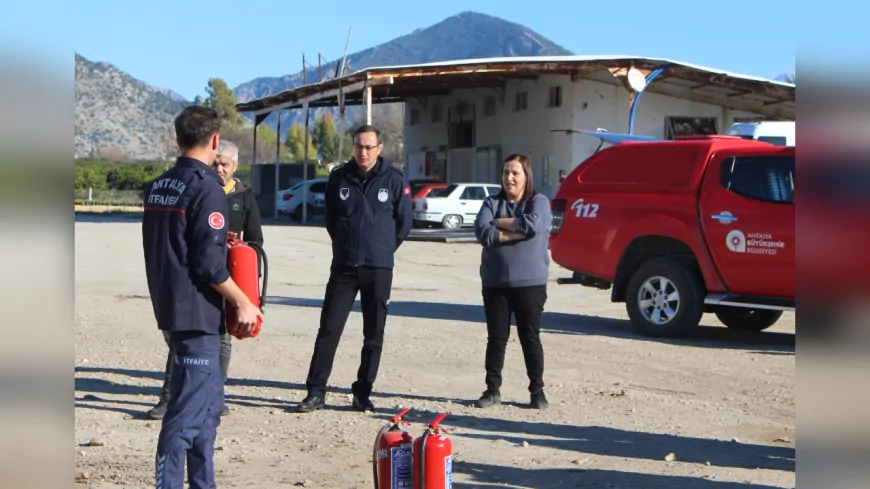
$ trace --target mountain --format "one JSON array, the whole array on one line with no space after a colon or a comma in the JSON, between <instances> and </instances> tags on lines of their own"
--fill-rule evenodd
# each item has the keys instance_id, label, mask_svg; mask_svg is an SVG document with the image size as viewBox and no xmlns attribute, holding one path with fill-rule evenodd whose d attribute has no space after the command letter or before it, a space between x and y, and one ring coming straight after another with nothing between
<instances>
[{"instance_id":1,"label":"mountain","mask_svg":"<svg viewBox=\"0 0 870 489\"><path fill-rule=\"evenodd\" d=\"M457 59L546 55L571 55L571 52L527 27L495 17L473 12L463 12L429 27L418 29L409 34L371 48L348 55L344 74L371 67L443 61ZM302 71L279 77L267 77L257 78L236 87L233 91L241 103L303 85ZM282 115L282 131L301 115L294 111L284 111ZM333 78L340 59L323 64L324 77ZM305 75L307 83L317 82L318 72L317 67L307 69ZM277 122L271 117L265 122L274 128ZM348 107L349 117L354 110Z\"/></svg>"},{"instance_id":2,"label":"mountain","mask_svg":"<svg viewBox=\"0 0 870 489\"><path fill-rule=\"evenodd\" d=\"M192 103L171 90L152 86L105 62L93 62L76 53L75 157L100 156L117 159L170 159L175 153L173 120L179 111ZM429 27L419 29L391 41L348 55L345 74L368 67L401 64L409 64L470 58L572 54L565 49L525 26L487 15L465 11ZM279 77L256 78L235 88L235 96L243 102L303 85L302 72ZM403 104L379 104L373 108L374 116L379 120L396 158L401 159ZM282 116L282 132L287 131L293 121L300 117L299 111L283 111ZM352 124L363 114L359 107L347 107L348 124ZM324 76L334 77L338 59L323 65ZM317 80L317 67L306 70L306 82L311 83ZM327 109L311 110L311 125L317 116ZM277 122L271 117L265 122L274 129Z\"/></svg>"},{"instance_id":3,"label":"mountain","mask_svg":"<svg viewBox=\"0 0 870 489\"><path fill-rule=\"evenodd\" d=\"M102 156L118 159L168 159L175 152L173 121L178 112L191 103L171 90L154 87L137 79L108 63L91 61L76 53L75 58L75 157Z\"/></svg>"}]
</instances>

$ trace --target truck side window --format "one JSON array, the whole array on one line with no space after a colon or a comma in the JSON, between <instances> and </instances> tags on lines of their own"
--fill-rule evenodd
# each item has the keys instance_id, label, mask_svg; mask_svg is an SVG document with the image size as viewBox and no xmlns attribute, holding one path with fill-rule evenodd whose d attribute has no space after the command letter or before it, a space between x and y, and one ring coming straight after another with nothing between
<instances>
[{"instance_id":1,"label":"truck side window","mask_svg":"<svg viewBox=\"0 0 870 489\"><path fill-rule=\"evenodd\" d=\"M753 199L766 202L789 204L793 203L795 174L794 157L780 156L739 156L725 158L722 163L721 172L721 185L726 189L737 194Z\"/></svg>"}]
</instances>

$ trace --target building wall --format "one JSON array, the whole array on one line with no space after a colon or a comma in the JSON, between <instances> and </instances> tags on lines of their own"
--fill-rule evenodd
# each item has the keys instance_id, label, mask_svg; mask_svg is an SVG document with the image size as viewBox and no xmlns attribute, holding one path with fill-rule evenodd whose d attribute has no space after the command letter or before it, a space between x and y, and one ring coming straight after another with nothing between
<instances>
[{"instance_id":1,"label":"building wall","mask_svg":"<svg viewBox=\"0 0 870 489\"><path fill-rule=\"evenodd\" d=\"M628 132L629 102L628 92L624 87L587 79L572 83L569 76L549 75L533 80L518 79L509 81L504 90L489 89L457 90L446 96L406 99L404 136L405 158L409 179L422 178L427 151L432 152L430 159L444 158L448 168L446 178L452 181L480 181L499 182L501 161L510 153L523 153L531 156L537 188L552 197L558 186L558 170L570 171L589 156L598 145L598 140L589 136L551 131L555 129L605 129L611 132ZM646 92L640 99L636 114L635 133L664 138L667 117L716 117L717 132L721 133L738 117L751 117L755 115L725 109L721 107ZM451 120L460 120L455 108L463 101L468 106L463 119L474 121L474 149L449 149L448 109L453 108ZM561 86L561 106L549 107L551 87ZM485 114L487 98L495 98L495 110L493 115ZM525 108L517 111L517 93L526 93ZM431 122L436 103L440 108L440 119Z\"/></svg>"},{"instance_id":2,"label":"building wall","mask_svg":"<svg viewBox=\"0 0 870 489\"><path fill-rule=\"evenodd\" d=\"M580 129L596 130L600 128L615 133L629 133L629 93L624 87L587 79L583 79L573 83L573 128ZM666 138L666 119L670 117L715 118L717 134L721 134L733 123L735 118L760 117L759 115L730 109L715 105L696 102L685 99L653 93L643 93L638 101L635 113L634 133L661 138ZM594 152L600 142L594 137L578 134L572 136L572 145L571 158L565 162L564 169L568 172Z\"/></svg>"}]
</instances>

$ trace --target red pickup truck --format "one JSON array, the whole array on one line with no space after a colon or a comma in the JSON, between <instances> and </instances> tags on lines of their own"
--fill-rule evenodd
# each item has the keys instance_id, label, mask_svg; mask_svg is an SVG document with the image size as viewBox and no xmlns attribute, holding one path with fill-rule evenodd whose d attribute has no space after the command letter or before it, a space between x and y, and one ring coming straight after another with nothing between
<instances>
[{"instance_id":1,"label":"red pickup truck","mask_svg":"<svg viewBox=\"0 0 870 489\"><path fill-rule=\"evenodd\" d=\"M611 302L624 302L632 324L645 336L681 337L693 331L704 313L714 313L723 324L735 330L760 331L772 326L784 312L795 310L795 207L794 202L795 148L724 136L699 136L663 141L588 132L614 145L593 154L569 174L552 200L553 222L550 237L552 261L573 272L573 276L558 283L576 283L611 291Z\"/></svg>"}]
</instances>

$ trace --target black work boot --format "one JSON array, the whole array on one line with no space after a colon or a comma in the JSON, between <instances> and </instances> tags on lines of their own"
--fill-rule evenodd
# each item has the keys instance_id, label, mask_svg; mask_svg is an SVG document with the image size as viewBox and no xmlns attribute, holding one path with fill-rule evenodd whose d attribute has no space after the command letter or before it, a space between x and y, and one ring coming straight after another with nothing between
<instances>
[{"instance_id":1,"label":"black work boot","mask_svg":"<svg viewBox=\"0 0 870 489\"><path fill-rule=\"evenodd\" d=\"M373 403L370 399L358 397L357 395L352 395L352 406L355 410L360 411L369 411L374 412L375 408Z\"/></svg>"},{"instance_id":2,"label":"black work boot","mask_svg":"<svg viewBox=\"0 0 870 489\"><path fill-rule=\"evenodd\" d=\"M146 417L153 420L161 420L164 416L166 412L168 402L164 399L160 399L158 403L150 410L146 412Z\"/></svg>"},{"instance_id":3,"label":"black work boot","mask_svg":"<svg viewBox=\"0 0 870 489\"><path fill-rule=\"evenodd\" d=\"M543 391L532 393L531 396L530 407L534 409L548 409L549 405L548 401Z\"/></svg>"},{"instance_id":4,"label":"black work boot","mask_svg":"<svg viewBox=\"0 0 870 489\"><path fill-rule=\"evenodd\" d=\"M317 394L310 394L298 405L298 412L309 412L317 410L325 407L325 396Z\"/></svg>"},{"instance_id":5,"label":"black work boot","mask_svg":"<svg viewBox=\"0 0 870 489\"><path fill-rule=\"evenodd\" d=\"M476 406L480 408L487 408L499 405L501 402L499 393L494 393L487 389L482 395L476 402Z\"/></svg>"}]
</instances>

